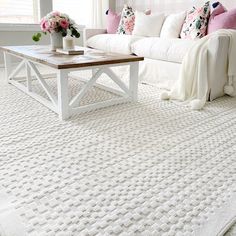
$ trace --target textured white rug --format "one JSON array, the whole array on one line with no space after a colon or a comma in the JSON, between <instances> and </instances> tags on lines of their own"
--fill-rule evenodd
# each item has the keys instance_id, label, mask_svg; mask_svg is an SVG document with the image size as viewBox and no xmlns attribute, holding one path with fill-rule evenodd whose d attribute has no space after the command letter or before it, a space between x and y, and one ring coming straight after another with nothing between
<instances>
[{"instance_id":1,"label":"textured white rug","mask_svg":"<svg viewBox=\"0 0 236 236\"><path fill-rule=\"evenodd\" d=\"M183 235L208 236L223 235L228 228L233 225L236 214L235 196L236 192L236 99L227 97L219 99L206 106L203 111L199 112L164 101L159 101L159 91L155 88L145 85L140 85L140 102L119 105L80 115L65 122L59 121L57 115L26 95L6 83L1 76L0 89L0 236L22 236L26 235L59 236L76 236L93 235L106 236L115 235L170 236ZM96 99L104 99L112 95L95 89L85 98L86 102ZM70 80L74 93L78 88L76 80ZM234 235L236 230L232 230L228 235ZM54 87L54 79L49 84ZM40 92L40 87L34 87Z\"/></svg>"}]
</instances>

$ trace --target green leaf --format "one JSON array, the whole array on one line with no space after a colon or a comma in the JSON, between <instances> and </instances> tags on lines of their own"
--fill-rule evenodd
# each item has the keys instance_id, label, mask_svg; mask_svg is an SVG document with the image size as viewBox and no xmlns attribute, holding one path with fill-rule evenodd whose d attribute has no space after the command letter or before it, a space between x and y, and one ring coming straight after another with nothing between
<instances>
[{"instance_id":1,"label":"green leaf","mask_svg":"<svg viewBox=\"0 0 236 236\"><path fill-rule=\"evenodd\" d=\"M80 37L80 33L78 31L77 34L76 33L75 37L78 38Z\"/></svg>"},{"instance_id":2,"label":"green leaf","mask_svg":"<svg viewBox=\"0 0 236 236\"><path fill-rule=\"evenodd\" d=\"M33 35L32 38L33 41L37 42L41 39L35 35Z\"/></svg>"},{"instance_id":3,"label":"green leaf","mask_svg":"<svg viewBox=\"0 0 236 236\"><path fill-rule=\"evenodd\" d=\"M41 36L41 33L36 33L32 36L32 40L36 42L38 42L41 38L42 34Z\"/></svg>"},{"instance_id":4,"label":"green leaf","mask_svg":"<svg viewBox=\"0 0 236 236\"><path fill-rule=\"evenodd\" d=\"M201 28L201 22L202 21L198 20L196 22L196 28L199 29Z\"/></svg>"},{"instance_id":5,"label":"green leaf","mask_svg":"<svg viewBox=\"0 0 236 236\"><path fill-rule=\"evenodd\" d=\"M67 31L64 29L62 29L61 33L64 38L67 34Z\"/></svg>"}]
</instances>

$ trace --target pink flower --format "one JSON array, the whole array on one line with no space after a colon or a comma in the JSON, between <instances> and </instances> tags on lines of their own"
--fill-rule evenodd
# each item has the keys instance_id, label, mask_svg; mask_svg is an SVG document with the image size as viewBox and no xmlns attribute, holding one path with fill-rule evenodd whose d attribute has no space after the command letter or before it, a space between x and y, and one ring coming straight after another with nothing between
<instances>
[{"instance_id":1,"label":"pink flower","mask_svg":"<svg viewBox=\"0 0 236 236\"><path fill-rule=\"evenodd\" d=\"M49 29L49 25L48 21L44 18L43 18L40 23L41 29L43 32L47 32Z\"/></svg>"},{"instance_id":2,"label":"pink flower","mask_svg":"<svg viewBox=\"0 0 236 236\"><path fill-rule=\"evenodd\" d=\"M132 18L124 22L125 26L125 29L128 34L131 34L134 28L134 18Z\"/></svg>"},{"instance_id":3,"label":"pink flower","mask_svg":"<svg viewBox=\"0 0 236 236\"><path fill-rule=\"evenodd\" d=\"M41 19L40 26L42 31L46 33L46 32L50 33L57 32L63 32L71 26L73 26L75 23L65 14L61 14L60 12L56 11L55 11L48 14L44 17Z\"/></svg>"},{"instance_id":4,"label":"pink flower","mask_svg":"<svg viewBox=\"0 0 236 236\"><path fill-rule=\"evenodd\" d=\"M54 31L55 29L56 31L57 26L57 22L55 20L51 20L53 21L50 21L50 30Z\"/></svg>"},{"instance_id":5,"label":"pink flower","mask_svg":"<svg viewBox=\"0 0 236 236\"><path fill-rule=\"evenodd\" d=\"M203 6L202 8L198 8L197 11L199 13L203 12L204 8L203 10Z\"/></svg>"},{"instance_id":6,"label":"pink flower","mask_svg":"<svg viewBox=\"0 0 236 236\"><path fill-rule=\"evenodd\" d=\"M60 23L60 25L63 29L67 29L69 26L69 22L65 19L61 19L59 23Z\"/></svg>"}]
</instances>

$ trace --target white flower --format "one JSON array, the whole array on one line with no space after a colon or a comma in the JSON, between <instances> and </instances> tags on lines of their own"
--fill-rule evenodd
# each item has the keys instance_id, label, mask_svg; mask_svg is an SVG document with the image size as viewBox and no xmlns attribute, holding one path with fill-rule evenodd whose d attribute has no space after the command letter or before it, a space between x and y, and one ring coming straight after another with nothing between
<instances>
[{"instance_id":1,"label":"white flower","mask_svg":"<svg viewBox=\"0 0 236 236\"><path fill-rule=\"evenodd\" d=\"M62 16L60 17L63 17L69 19L70 19L68 15L64 13L60 15Z\"/></svg>"},{"instance_id":2,"label":"white flower","mask_svg":"<svg viewBox=\"0 0 236 236\"><path fill-rule=\"evenodd\" d=\"M76 22L72 19L70 19L70 22L73 26L75 23Z\"/></svg>"},{"instance_id":3,"label":"white flower","mask_svg":"<svg viewBox=\"0 0 236 236\"><path fill-rule=\"evenodd\" d=\"M49 19L54 16L52 15L54 14L50 13L49 14L48 13L46 17Z\"/></svg>"}]
</instances>

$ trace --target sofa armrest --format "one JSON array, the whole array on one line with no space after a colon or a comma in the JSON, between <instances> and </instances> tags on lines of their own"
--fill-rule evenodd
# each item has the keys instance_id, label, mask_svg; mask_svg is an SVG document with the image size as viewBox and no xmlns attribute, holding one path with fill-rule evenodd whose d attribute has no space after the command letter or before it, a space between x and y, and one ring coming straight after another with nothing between
<instances>
[{"instance_id":1,"label":"sofa armrest","mask_svg":"<svg viewBox=\"0 0 236 236\"><path fill-rule=\"evenodd\" d=\"M99 29L85 28L83 34L83 40L85 48L87 45L87 40L92 37L99 34L106 34L107 32L107 30L105 29Z\"/></svg>"},{"instance_id":2,"label":"sofa armrest","mask_svg":"<svg viewBox=\"0 0 236 236\"><path fill-rule=\"evenodd\" d=\"M228 80L227 68L228 66L228 55L229 41L229 37L227 36L218 36L214 37L214 35L210 40L208 48L208 69L209 87L210 91L209 92L210 97L209 97L211 101L215 99L224 95L224 87L226 84Z\"/></svg>"}]
</instances>

